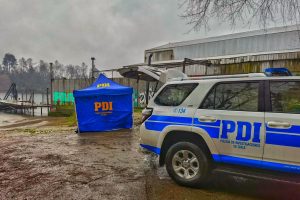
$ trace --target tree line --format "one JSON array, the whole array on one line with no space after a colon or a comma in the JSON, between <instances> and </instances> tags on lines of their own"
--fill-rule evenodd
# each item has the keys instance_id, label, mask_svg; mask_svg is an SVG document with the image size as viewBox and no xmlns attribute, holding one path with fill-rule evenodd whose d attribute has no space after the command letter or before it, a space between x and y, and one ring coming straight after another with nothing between
<instances>
[{"instance_id":1,"label":"tree line","mask_svg":"<svg viewBox=\"0 0 300 200\"><path fill-rule=\"evenodd\" d=\"M50 64L42 60L38 62L34 62L32 58L23 58L17 59L14 55L10 53L5 53L3 60L1 65L0 63L0 74L5 74L9 76L12 82L16 83L17 87L19 91L32 90L39 92L45 92L46 88L50 88ZM80 65L71 65L73 64L64 65L56 60L53 64L53 79L65 78L69 79L78 78L88 78L91 73L88 67L84 62Z\"/></svg>"}]
</instances>

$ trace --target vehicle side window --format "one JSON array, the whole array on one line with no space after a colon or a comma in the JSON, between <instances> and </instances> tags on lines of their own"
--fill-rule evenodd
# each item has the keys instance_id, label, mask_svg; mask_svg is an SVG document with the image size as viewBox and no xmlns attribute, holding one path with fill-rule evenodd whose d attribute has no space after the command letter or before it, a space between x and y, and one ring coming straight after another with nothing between
<instances>
[{"instance_id":1,"label":"vehicle side window","mask_svg":"<svg viewBox=\"0 0 300 200\"><path fill-rule=\"evenodd\" d=\"M165 87L163 89L155 99L154 101L157 105L166 106L177 106L181 104L189 95L195 88L198 84L196 83L192 83L190 84L176 84L168 85Z\"/></svg>"},{"instance_id":2,"label":"vehicle side window","mask_svg":"<svg viewBox=\"0 0 300 200\"><path fill-rule=\"evenodd\" d=\"M300 114L300 80L299 82L295 81L285 81L279 82L275 81L270 83L271 103L273 112L285 113Z\"/></svg>"},{"instance_id":3,"label":"vehicle side window","mask_svg":"<svg viewBox=\"0 0 300 200\"><path fill-rule=\"evenodd\" d=\"M201 109L209 109L221 110L244 111L249 111L256 112L258 111L259 97L259 82L237 82L235 83L222 83L215 86L213 90L211 90L207 97L202 104Z\"/></svg>"},{"instance_id":4,"label":"vehicle side window","mask_svg":"<svg viewBox=\"0 0 300 200\"><path fill-rule=\"evenodd\" d=\"M215 99L215 95L216 87L214 87L210 92L204 102L202 106L203 109L214 109L215 107L215 101L214 103Z\"/></svg>"}]
</instances>

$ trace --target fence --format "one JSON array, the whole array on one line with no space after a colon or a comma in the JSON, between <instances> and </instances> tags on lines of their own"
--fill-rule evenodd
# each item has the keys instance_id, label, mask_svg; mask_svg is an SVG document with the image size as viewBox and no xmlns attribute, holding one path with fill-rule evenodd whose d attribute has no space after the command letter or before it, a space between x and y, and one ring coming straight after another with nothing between
<instances>
[{"instance_id":1,"label":"fence","mask_svg":"<svg viewBox=\"0 0 300 200\"><path fill-rule=\"evenodd\" d=\"M296 75L300 75L300 59L281 59L283 60L259 61L248 61L238 63L226 61L215 64L209 67L196 65L191 65L186 67L186 73L191 76L196 75L203 75L226 74L236 74L241 73L260 72L269 67L286 67ZM63 104L74 103L73 90L80 89L87 87L92 83L92 79L56 79L52 82L53 94L53 98L54 104L60 103ZM134 107L144 107L146 104L146 81L141 81L137 82L137 80L125 78L112 78L112 80L121 84L127 86L133 87L134 91ZM161 85L156 86L156 83L150 82L149 98L153 97L154 94ZM181 71L181 66L177 68Z\"/></svg>"},{"instance_id":2,"label":"fence","mask_svg":"<svg viewBox=\"0 0 300 200\"><path fill-rule=\"evenodd\" d=\"M92 80L90 79L54 79L52 83L53 97L53 103L56 104L70 104L74 103L73 90L75 90L85 88L92 84ZM134 90L134 106L137 107L144 107L146 104L146 81L138 81L133 79L123 78L113 78L112 80L118 83L123 85L132 87ZM157 89L162 85L156 85L156 83L152 82L150 82L149 93L149 98L153 97L154 93L155 93L155 89Z\"/></svg>"},{"instance_id":3,"label":"fence","mask_svg":"<svg viewBox=\"0 0 300 200\"><path fill-rule=\"evenodd\" d=\"M55 79L52 81L52 85L53 103L56 104L65 104L72 103L74 102L73 91L74 90L81 89L89 86L92 82L92 80L90 79Z\"/></svg>"}]
</instances>

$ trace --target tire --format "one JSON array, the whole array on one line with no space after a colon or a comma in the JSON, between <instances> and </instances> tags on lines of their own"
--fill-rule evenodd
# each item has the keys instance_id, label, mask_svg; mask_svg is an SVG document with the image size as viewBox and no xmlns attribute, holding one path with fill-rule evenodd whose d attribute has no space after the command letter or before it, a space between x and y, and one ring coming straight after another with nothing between
<instances>
[{"instance_id":1,"label":"tire","mask_svg":"<svg viewBox=\"0 0 300 200\"><path fill-rule=\"evenodd\" d=\"M166 155L166 168L169 175L174 181L180 185L192 187L200 187L204 185L209 175L211 170L210 166L210 160L205 152L198 146L192 143L188 142L180 142L171 146L168 151Z\"/></svg>"}]
</instances>

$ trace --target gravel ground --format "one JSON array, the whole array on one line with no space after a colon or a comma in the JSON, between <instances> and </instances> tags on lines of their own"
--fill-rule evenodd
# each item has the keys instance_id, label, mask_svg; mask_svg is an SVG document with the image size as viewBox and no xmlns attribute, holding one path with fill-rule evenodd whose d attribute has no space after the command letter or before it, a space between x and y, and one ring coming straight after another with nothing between
<instances>
[{"instance_id":1,"label":"gravel ground","mask_svg":"<svg viewBox=\"0 0 300 200\"><path fill-rule=\"evenodd\" d=\"M43 124L42 127L33 123L31 127L23 127L0 130L0 199L137 199L141 200L146 199L205 199L227 199L300 199L299 187L285 184L274 183L258 180L251 180L229 176L213 177L207 188L197 189L182 187L175 184L167 175L164 168L158 167L157 158L153 155L140 150L138 142L138 129L104 133L78 135L74 133L74 128L64 127L46 127L44 122L38 121L37 124Z\"/></svg>"}]
</instances>

